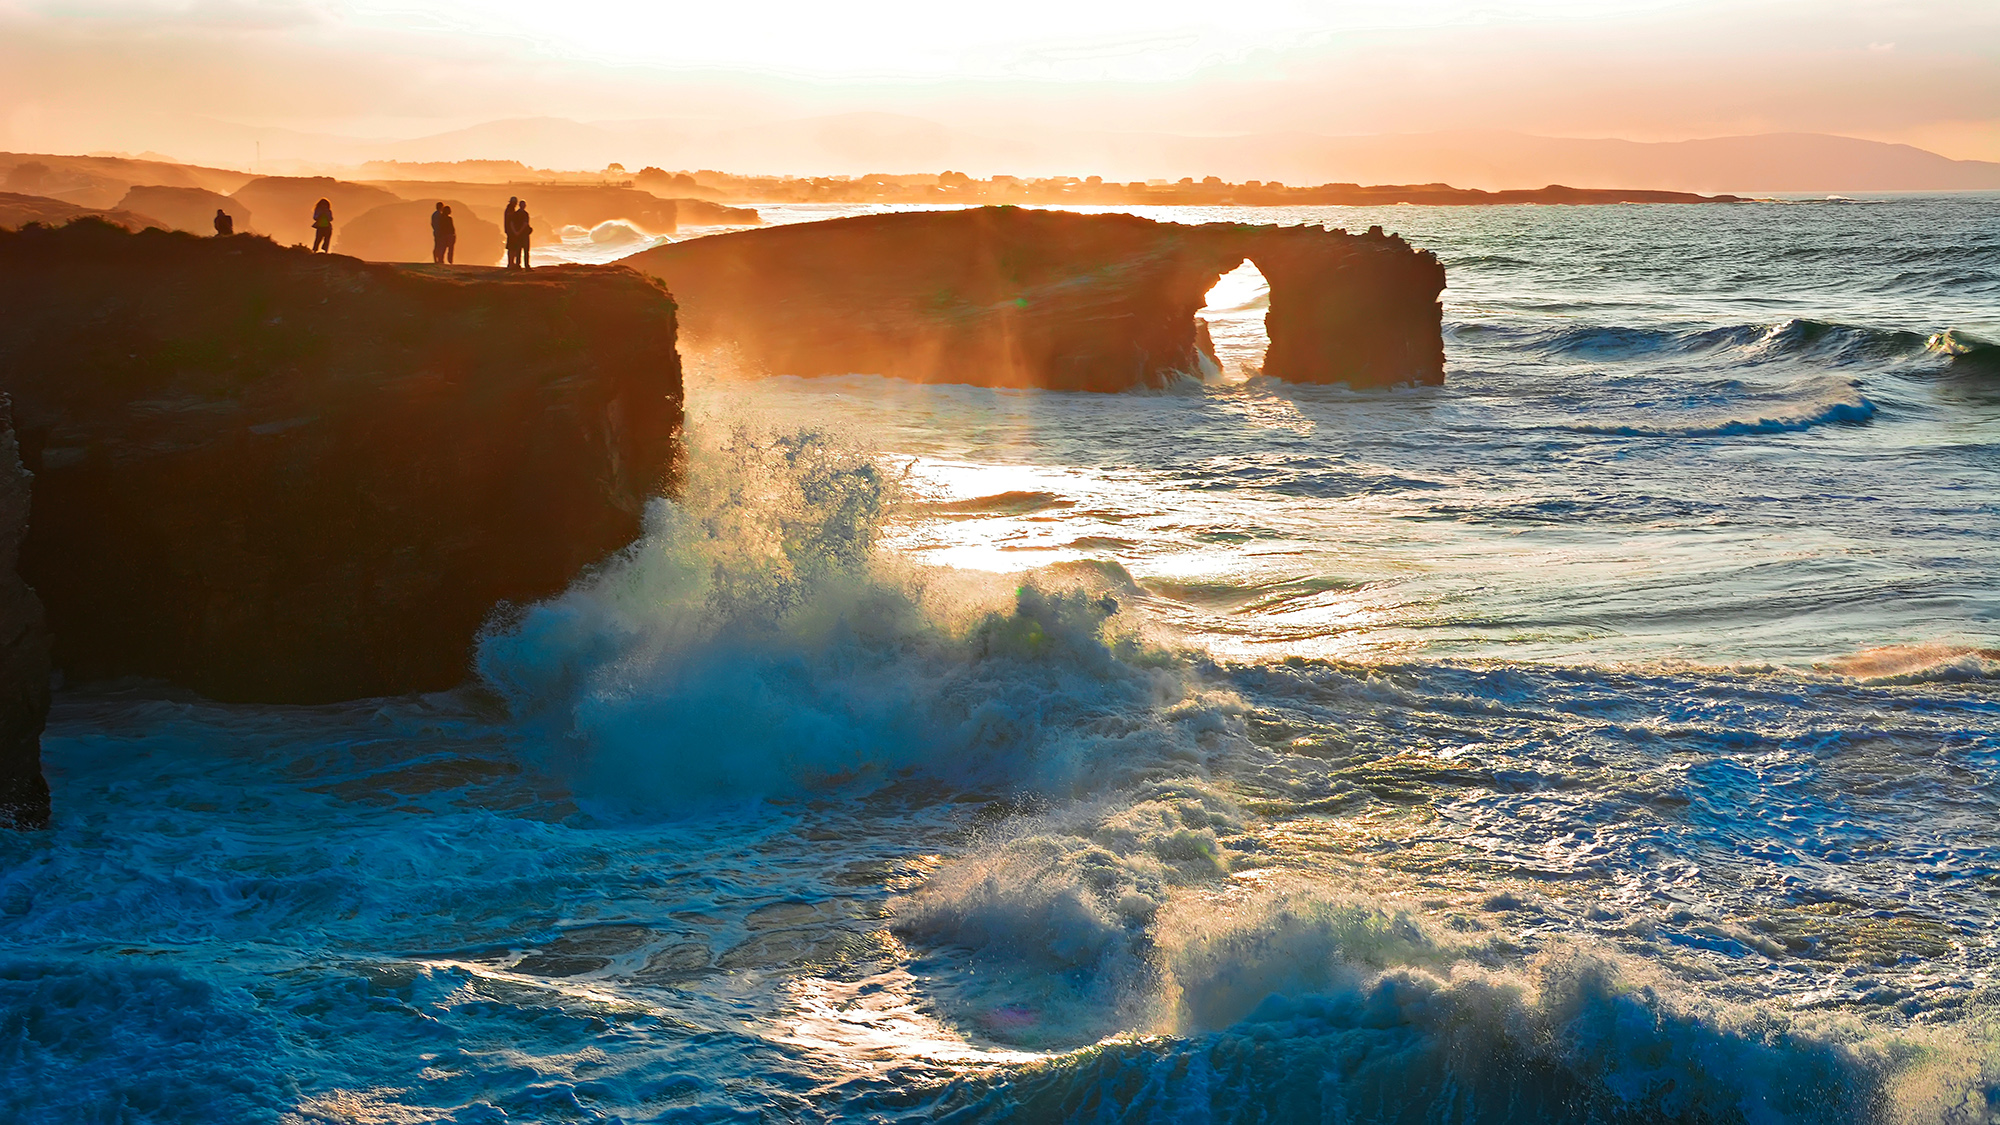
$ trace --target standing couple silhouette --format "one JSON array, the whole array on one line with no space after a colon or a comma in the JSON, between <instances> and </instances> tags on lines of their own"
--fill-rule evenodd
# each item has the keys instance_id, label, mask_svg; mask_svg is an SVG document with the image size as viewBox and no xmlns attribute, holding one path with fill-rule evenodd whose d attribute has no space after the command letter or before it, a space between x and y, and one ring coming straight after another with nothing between
<instances>
[{"instance_id":1,"label":"standing couple silhouette","mask_svg":"<svg viewBox=\"0 0 2000 1125\"><path fill-rule=\"evenodd\" d=\"M508 268L530 268L530 237L532 233L531 218L525 201L511 196L504 212L502 225L506 240Z\"/></svg>"},{"instance_id":2,"label":"standing couple silhouette","mask_svg":"<svg viewBox=\"0 0 2000 1125\"><path fill-rule=\"evenodd\" d=\"M435 264L455 264L456 229L451 207L440 201L436 205L430 220L434 240L433 255Z\"/></svg>"}]
</instances>

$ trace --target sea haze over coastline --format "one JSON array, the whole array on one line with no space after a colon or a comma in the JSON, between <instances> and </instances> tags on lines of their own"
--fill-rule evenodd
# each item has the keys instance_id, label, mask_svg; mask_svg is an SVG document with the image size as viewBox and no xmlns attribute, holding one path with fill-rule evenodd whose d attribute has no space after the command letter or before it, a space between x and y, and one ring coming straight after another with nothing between
<instances>
[{"instance_id":1,"label":"sea haze over coastline","mask_svg":"<svg viewBox=\"0 0 2000 1125\"><path fill-rule=\"evenodd\" d=\"M0 838L0 1026L10 1033L0 1116L12 1120L369 1122L1127 1120L1983 1122L2000 1102L1995 986L2000 644L2000 196L1947 194L1712 206L1143 209L1158 220L1388 226L1445 262L1446 384L1366 393L1261 378L1262 278L1232 272L1204 309L1223 369L1146 394L1047 394L847 376L747 378L716 358L690 370L685 486L647 512L645 537L552 599L495 616L465 690L315 707L224 706L140 682L60 692L44 750L57 815L48 833ZM775 224L880 210L786 204L761 210Z\"/></svg>"},{"instance_id":2,"label":"sea haze over coastline","mask_svg":"<svg viewBox=\"0 0 2000 1125\"><path fill-rule=\"evenodd\" d=\"M56 0L20 0L0 16L0 148L31 151L162 150L186 159L239 165L311 138L303 159L331 160L339 138L418 139L492 122L526 122L466 156L574 164L533 151L577 121L609 134L622 122L662 122L664 135L764 134L769 165L712 164L764 172L840 171L813 158L827 135L855 140L856 172L938 167L894 135L848 115L919 117L949 133L1032 147L1043 134L1235 136L1368 137L1469 130L1549 137L1666 141L1816 132L1908 145L1960 159L2000 161L1995 124L2000 18L1983 0L1926 0L1888 5L1860 0L1656 0L1541 0L1396 2L1100 5L1018 4L1004 12L882 0L846 5L774 0L753 24L728 7L647 10L596 0L561 5L420 0L218 5L112 2L82 8ZM1131 177L1221 174L1239 178L1307 178L1274 168L1074 168L1067 159L1049 171ZM669 152L624 150L580 162L662 163ZM954 166L992 158L992 171L1034 174L991 151L953 155ZM1773 190L1781 185L1725 182L1691 188ZM1475 186L1540 187L1555 176ZM1320 180L1377 179L1354 168Z\"/></svg>"},{"instance_id":3,"label":"sea haze over coastline","mask_svg":"<svg viewBox=\"0 0 2000 1125\"><path fill-rule=\"evenodd\" d=\"M149 124L144 139L182 159L274 173L376 178L353 169L370 161L441 162L489 160L501 154L542 168L601 168L611 163L850 176L947 168L977 176L1095 175L1116 181L1208 176L1289 183L1442 184L1493 191L1565 185L1570 187L1720 192L2000 190L2000 162L1950 158L1913 146L1824 134L1786 133L1647 142L1598 137L1556 137L1478 130L1351 136L1233 131L1201 136L1050 127L956 126L900 114L855 114L728 123L698 119L583 122L552 118L498 120L427 136L397 139L308 134L214 121ZM135 140L100 137L93 149L137 146ZM30 133L14 141L16 149L51 143Z\"/></svg>"}]
</instances>

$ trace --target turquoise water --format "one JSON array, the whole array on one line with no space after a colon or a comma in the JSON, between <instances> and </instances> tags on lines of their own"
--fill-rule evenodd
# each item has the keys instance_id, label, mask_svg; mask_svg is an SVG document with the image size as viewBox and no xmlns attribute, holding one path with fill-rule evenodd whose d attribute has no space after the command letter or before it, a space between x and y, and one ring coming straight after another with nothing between
<instances>
[{"instance_id":1,"label":"turquoise water","mask_svg":"<svg viewBox=\"0 0 2000 1125\"><path fill-rule=\"evenodd\" d=\"M140 684L61 692L45 748L58 827L0 843L0 1119L28 1121L1989 1121L2000 1119L1996 936L2000 501L2000 209L1992 195L1734 206L1256 211L1266 221L1389 226L1446 261L1447 385L1383 393L1286 386L1258 378L1260 279L1232 275L1209 307L1224 370L1152 393L1095 397L910 386L867 376L746 381L695 370L688 492L654 511L646 540L556 601L498 618L466 691L318 708L225 707Z\"/></svg>"}]
</instances>

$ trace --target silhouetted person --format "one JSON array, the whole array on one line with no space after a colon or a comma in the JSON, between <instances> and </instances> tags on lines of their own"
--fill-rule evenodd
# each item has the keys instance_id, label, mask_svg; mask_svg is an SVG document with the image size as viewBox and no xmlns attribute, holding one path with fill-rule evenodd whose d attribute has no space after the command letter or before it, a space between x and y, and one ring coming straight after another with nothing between
<instances>
[{"instance_id":1,"label":"silhouetted person","mask_svg":"<svg viewBox=\"0 0 2000 1125\"><path fill-rule=\"evenodd\" d=\"M530 248L532 229L530 215L525 199L517 206L514 215L520 267L524 269L531 268L530 257Z\"/></svg>"},{"instance_id":2,"label":"silhouetted person","mask_svg":"<svg viewBox=\"0 0 2000 1125\"><path fill-rule=\"evenodd\" d=\"M234 234L233 219L225 210L217 209L213 222L216 237L226 237Z\"/></svg>"},{"instance_id":3,"label":"silhouetted person","mask_svg":"<svg viewBox=\"0 0 2000 1125\"><path fill-rule=\"evenodd\" d=\"M440 223L440 232L443 259L446 264L455 264L456 230L451 208L443 205Z\"/></svg>"},{"instance_id":4,"label":"silhouetted person","mask_svg":"<svg viewBox=\"0 0 2000 1125\"><path fill-rule=\"evenodd\" d=\"M444 225L446 213L445 205L440 201L435 205L430 221L433 237L433 264L443 264L445 259L446 241L444 233Z\"/></svg>"},{"instance_id":5,"label":"silhouetted person","mask_svg":"<svg viewBox=\"0 0 2000 1125\"><path fill-rule=\"evenodd\" d=\"M515 228L516 224L515 213L520 204L516 197L510 197L503 212L502 229L507 253L506 268L517 268L520 264L520 256L516 247Z\"/></svg>"},{"instance_id":6,"label":"silhouetted person","mask_svg":"<svg viewBox=\"0 0 2000 1125\"><path fill-rule=\"evenodd\" d=\"M333 231L333 212L329 201L323 198L316 204L313 214L314 242L312 248L313 252L330 252L330 248Z\"/></svg>"}]
</instances>

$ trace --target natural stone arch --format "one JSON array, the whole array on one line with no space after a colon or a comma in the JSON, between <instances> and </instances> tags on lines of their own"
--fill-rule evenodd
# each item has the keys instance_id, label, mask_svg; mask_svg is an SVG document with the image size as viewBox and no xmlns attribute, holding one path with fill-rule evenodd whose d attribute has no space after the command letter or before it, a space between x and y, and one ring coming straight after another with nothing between
<instances>
[{"instance_id":1,"label":"natural stone arch","mask_svg":"<svg viewBox=\"0 0 2000 1125\"><path fill-rule=\"evenodd\" d=\"M1214 364L1213 372L1203 372L1204 377L1260 373L1269 347L1269 335L1264 315L1268 310L1268 281L1254 262L1246 258L1224 272L1204 294L1204 304L1196 313L1197 348ZM1261 309L1252 304L1250 295L1256 289L1266 295Z\"/></svg>"},{"instance_id":2,"label":"natural stone arch","mask_svg":"<svg viewBox=\"0 0 2000 1125\"><path fill-rule=\"evenodd\" d=\"M1433 253L1412 250L1400 237L1384 234L1379 226L1359 236L1312 227L1262 228L1248 240L1247 256L1265 276L1271 292L1265 327L1271 340L1264 364L1265 375L1295 382L1383 386L1406 382L1436 385L1443 383L1442 308L1437 298L1444 285L1444 271Z\"/></svg>"},{"instance_id":3,"label":"natural stone arch","mask_svg":"<svg viewBox=\"0 0 2000 1125\"><path fill-rule=\"evenodd\" d=\"M823 374L872 373L919 381L1107 392L1160 383L1200 368L1197 311L1218 277L1245 259L1254 262L1272 289L1264 374L1295 381L1375 386L1443 381L1440 292L1445 276L1435 256L1375 229L1361 236L1317 228L1238 224L1176 225L1130 216L990 207L947 212L909 212L786 226L690 240L627 258L629 265L664 279L681 304L684 347L730 352L750 373Z\"/></svg>"}]
</instances>

